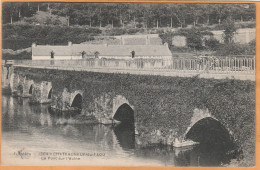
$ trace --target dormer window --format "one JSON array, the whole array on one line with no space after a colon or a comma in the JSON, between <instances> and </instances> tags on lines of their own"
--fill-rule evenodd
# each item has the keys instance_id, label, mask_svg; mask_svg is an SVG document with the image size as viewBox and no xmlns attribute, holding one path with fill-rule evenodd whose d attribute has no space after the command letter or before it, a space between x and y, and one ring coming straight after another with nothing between
<instances>
[{"instance_id":1,"label":"dormer window","mask_svg":"<svg viewBox=\"0 0 260 170\"><path fill-rule=\"evenodd\" d=\"M51 54L51 59L54 59L54 52L52 50L50 54Z\"/></svg>"},{"instance_id":2,"label":"dormer window","mask_svg":"<svg viewBox=\"0 0 260 170\"><path fill-rule=\"evenodd\" d=\"M95 58L99 58L99 54L100 54L97 50L94 54L95 56Z\"/></svg>"},{"instance_id":3,"label":"dormer window","mask_svg":"<svg viewBox=\"0 0 260 170\"><path fill-rule=\"evenodd\" d=\"M83 59L86 58L86 53L87 52L83 51L81 53Z\"/></svg>"},{"instance_id":4,"label":"dormer window","mask_svg":"<svg viewBox=\"0 0 260 170\"><path fill-rule=\"evenodd\" d=\"M131 51L131 55L133 59L135 56L135 51L133 51L135 50Z\"/></svg>"}]
</instances>

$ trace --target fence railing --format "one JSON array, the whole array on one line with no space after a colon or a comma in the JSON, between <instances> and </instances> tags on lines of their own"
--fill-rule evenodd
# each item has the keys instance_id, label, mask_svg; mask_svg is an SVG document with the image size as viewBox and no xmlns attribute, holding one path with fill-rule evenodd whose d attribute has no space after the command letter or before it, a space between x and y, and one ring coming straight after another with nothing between
<instances>
[{"instance_id":1,"label":"fence railing","mask_svg":"<svg viewBox=\"0 0 260 170\"><path fill-rule=\"evenodd\" d=\"M228 73L232 72L237 73L255 73L255 58L227 58L223 59L213 58L198 58L194 59L180 58L173 58L171 59L134 59L130 60L116 59L93 59L71 60L15 60L14 65L41 67L49 67L62 68L64 69L69 68L81 68L82 70L90 68L109 68L113 69L134 70L164 70L169 71L192 72L199 72L203 71L205 73L220 73Z\"/></svg>"}]
</instances>

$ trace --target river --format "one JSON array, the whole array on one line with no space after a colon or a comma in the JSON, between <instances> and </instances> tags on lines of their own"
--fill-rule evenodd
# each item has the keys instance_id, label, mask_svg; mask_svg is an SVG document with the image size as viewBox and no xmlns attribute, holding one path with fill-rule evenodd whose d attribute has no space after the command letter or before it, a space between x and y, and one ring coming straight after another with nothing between
<instances>
[{"instance_id":1,"label":"river","mask_svg":"<svg viewBox=\"0 0 260 170\"><path fill-rule=\"evenodd\" d=\"M29 104L29 98L15 98L4 94L2 97L2 163L5 165L91 165L100 166L104 165L111 166L221 166L229 163L230 159L225 153L211 147L210 149L206 146L198 145L192 148L176 149L171 147L159 146L150 146L145 148L141 148L135 145L135 137L132 129L98 124L79 124L73 119L73 115L56 114L50 111L50 105L46 104L44 105L40 104L36 105Z\"/></svg>"}]
</instances>

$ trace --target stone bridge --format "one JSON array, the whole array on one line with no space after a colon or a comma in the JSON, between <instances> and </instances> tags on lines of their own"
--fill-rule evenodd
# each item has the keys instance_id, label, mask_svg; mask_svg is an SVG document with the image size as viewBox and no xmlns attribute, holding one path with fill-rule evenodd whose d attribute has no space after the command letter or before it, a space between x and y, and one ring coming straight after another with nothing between
<instances>
[{"instance_id":1,"label":"stone bridge","mask_svg":"<svg viewBox=\"0 0 260 170\"><path fill-rule=\"evenodd\" d=\"M13 95L24 97L30 97L31 102L36 103L51 103L51 106L54 110L66 112L73 111L79 111L79 114L94 117L96 121L103 124L132 123L135 130L135 143L142 146L161 143L167 145L172 145L190 139L196 141L202 142L218 133L223 137L214 140L224 140L234 143L241 148L245 145L249 144L254 141L255 93L255 87L254 82L250 81L232 80L227 79L221 80L192 78L168 77L107 73L100 73L81 71L70 71L50 69L44 69L13 67L7 80L6 71L2 68L2 75L5 74L2 78L9 88Z\"/></svg>"}]
</instances>

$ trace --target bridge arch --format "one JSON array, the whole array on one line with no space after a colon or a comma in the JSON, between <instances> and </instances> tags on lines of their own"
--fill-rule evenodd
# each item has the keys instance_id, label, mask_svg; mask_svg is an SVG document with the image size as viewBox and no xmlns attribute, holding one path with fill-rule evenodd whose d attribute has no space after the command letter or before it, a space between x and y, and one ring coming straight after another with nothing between
<instances>
[{"instance_id":1,"label":"bridge arch","mask_svg":"<svg viewBox=\"0 0 260 170\"><path fill-rule=\"evenodd\" d=\"M134 112L134 105L133 107L125 97L121 95L117 95L117 96L113 98L113 106L111 118L113 118L118 110L122 105L127 104Z\"/></svg>"},{"instance_id":2,"label":"bridge arch","mask_svg":"<svg viewBox=\"0 0 260 170\"><path fill-rule=\"evenodd\" d=\"M75 92L71 94L70 101L70 107L74 107L80 109L82 109L83 97L83 92L79 90L75 91Z\"/></svg>"},{"instance_id":3,"label":"bridge arch","mask_svg":"<svg viewBox=\"0 0 260 170\"><path fill-rule=\"evenodd\" d=\"M215 118L211 116L207 116L209 117L204 117L198 120L187 130L184 136L185 141L186 140L188 139L193 141L198 142L202 145L206 145L214 148L221 148L221 150L226 150L226 151L235 149L236 145L235 145L233 137L230 132L220 121Z\"/></svg>"},{"instance_id":4,"label":"bridge arch","mask_svg":"<svg viewBox=\"0 0 260 170\"><path fill-rule=\"evenodd\" d=\"M29 94L33 94L34 86L33 82L29 87Z\"/></svg>"},{"instance_id":5,"label":"bridge arch","mask_svg":"<svg viewBox=\"0 0 260 170\"><path fill-rule=\"evenodd\" d=\"M123 103L123 104L119 106L112 118L115 120L119 121L123 123L132 124L134 124L134 111L131 106L127 103Z\"/></svg>"}]
</instances>

